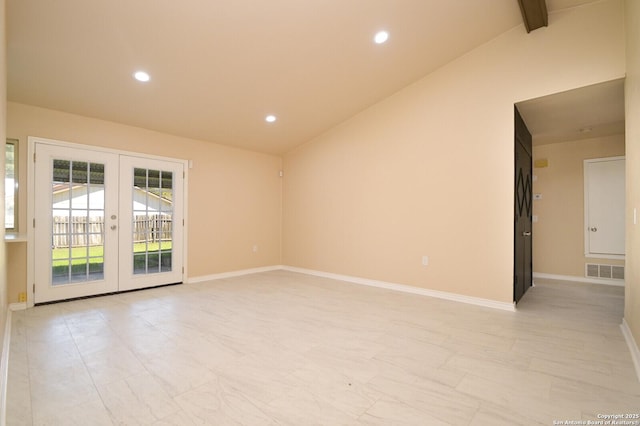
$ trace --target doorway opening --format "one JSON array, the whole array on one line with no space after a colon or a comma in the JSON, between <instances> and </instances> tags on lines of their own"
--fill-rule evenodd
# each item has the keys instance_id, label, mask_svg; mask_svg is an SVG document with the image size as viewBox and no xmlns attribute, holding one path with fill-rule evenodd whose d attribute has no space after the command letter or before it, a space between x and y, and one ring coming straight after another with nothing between
<instances>
[{"instance_id":1,"label":"doorway opening","mask_svg":"<svg viewBox=\"0 0 640 426\"><path fill-rule=\"evenodd\" d=\"M597 225L589 225L585 215L585 166L589 160L620 157L625 154L624 127L624 79L617 79L535 99L519 102L516 106L532 135L532 154L533 158L532 187L533 192L532 235L533 280L542 279L608 284L623 286L624 259L619 256L611 256L591 253L586 249L591 228L598 228L598 238L605 237ZM617 229L624 229L624 212L617 212L618 222ZM615 208L607 203L605 211Z\"/></svg>"}]
</instances>

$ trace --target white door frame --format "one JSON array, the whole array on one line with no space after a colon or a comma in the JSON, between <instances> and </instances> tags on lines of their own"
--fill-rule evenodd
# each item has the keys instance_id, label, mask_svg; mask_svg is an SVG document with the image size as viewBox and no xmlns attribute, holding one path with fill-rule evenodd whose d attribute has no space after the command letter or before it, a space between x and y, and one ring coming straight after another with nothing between
<instances>
[{"instance_id":1,"label":"white door frame","mask_svg":"<svg viewBox=\"0 0 640 426\"><path fill-rule=\"evenodd\" d=\"M36 143L108 153L168 161L179 162L183 164L184 176L184 187L183 196L184 204L183 211L184 223L182 261L183 269L183 281L188 275L188 256L187 252L188 242L188 180L189 160L173 158L144 153L113 149L98 146L88 145L38 137L28 136L27 185L27 224L27 248L27 281L26 285L27 301L27 308L34 307L35 267L35 231L34 227L35 215L35 147Z\"/></svg>"},{"instance_id":2,"label":"white door frame","mask_svg":"<svg viewBox=\"0 0 640 426\"><path fill-rule=\"evenodd\" d=\"M589 225L590 227L589 206L589 186L587 164L600 162L625 160L625 156L616 156L612 157L606 157L583 160L583 172L584 176L583 180L584 190L584 256L588 258L612 259L625 260L625 254L596 254L590 252L590 232Z\"/></svg>"}]
</instances>

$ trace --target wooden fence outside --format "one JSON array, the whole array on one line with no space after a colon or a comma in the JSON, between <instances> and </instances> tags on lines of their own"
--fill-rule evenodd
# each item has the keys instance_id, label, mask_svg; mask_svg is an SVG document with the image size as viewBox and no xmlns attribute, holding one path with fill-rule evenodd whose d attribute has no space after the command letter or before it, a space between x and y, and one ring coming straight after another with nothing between
<instances>
[{"instance_id":1,"label":"wooden fence outside","mask_svg":"<svg viewBox=\"0 0 640 426\"><path fill-rule=\"evenodd\" d=\"M53 216L53 236L52 240L53 248L58 248L84 246L102 245L105 230L104 217L74 217ZM156 214L147 216L135 216L133 224L133 235L134 243L149 241L147 242L172 241L172 216L165 214Z\"/></svg>"},{"instance_id":2,"label":"wooden fence outside","mask_svg":"<svg viewBox=\"0 0 640 426\"><path fill-rule=\"evenodd\" d=\"M172 216L168 214L154 214L156 215L140 216L134 217L133 230L133 235L134 243L147 241L149 242L172 241Z\"/></svg>"}]
</instances>

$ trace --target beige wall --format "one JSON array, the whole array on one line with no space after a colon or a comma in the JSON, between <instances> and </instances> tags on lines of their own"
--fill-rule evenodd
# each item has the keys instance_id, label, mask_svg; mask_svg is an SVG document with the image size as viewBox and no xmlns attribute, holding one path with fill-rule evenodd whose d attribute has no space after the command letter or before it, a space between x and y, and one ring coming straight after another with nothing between
<instances>
[{"instance_id":1,"label":"beige wall","mask_svg":"<svg viewBox=\"0 0 640 426\"><path fill-rule=\"evenodd\" d=\"M9 303L15 303L20 301L20 293L26 293L27 267L27 242L14 242L6 244L7 266L7 299Z\"/></svg>"},{"instance_id":2,"label":"beige wall","mask_svg":"<svg viewBox=\"0 0 640 426\"><path fill-rule=\"evenodd\" d=\"M627 43L626 47L627 59L627 76L625 82L626 147L627 177L626 193L627 213L626 267L625 318L633 334L636 343L640 346L640 223L633 224L633 209L636 209L640 218L640 54L640 2L635 0L626 0L625 14L626 18Z\"/></svg>"},{"instance_id":3,"label":"beige wall","mask_svg":"<svg viewBox=\"0 0 640 426\"><path fill-rule=\"evenodd\" d=\"M0 141L6 141L6 36L5 13L5 0L0 0ZM1 243L0 244L0 353L6 348L3 348L6 315L8 304L7 291L7 271L6 246L4 242L5 231L2 225L0 232ZM4 186L5 156L3 153L0 160L0 191L0 223L4 223L4 195L5 191Z\"/></svg>"},{"instance_id":4,"label":"beige wall","mask_svg":"<svg viewBox=\"0 0 640 426\"><path fill-rule=\"evenodd\" d=\"M612 0L551 14L549 27L527 34L522 25L465 55L307 144L285 155L283 261L287 265L381 280L507 302L513 301L513 104L519 101L623 77L625 72L623 1ZM422 255L429 256L429 266L421 266Z\"/></svg>"},{"instance_id":5,"label":"beige wall","mask_svg":"<svg viewBox=\"0 0 640 426\"><path fill-rule=\"evenodd\" d=\"M538 222L533 224L533 260L534 272L539 273L578 277L585 277L585 262L618 265L623 265L624 261L607 259L585 258L584 253L584 178L583 160L588 159L625 155L625 146L624 135L613 136L537 146L533 146L533 159L548 159L548 167L533 169L537 179L533 184L533 192L542 194L542 199L534 202L533 214L538 216Z\"/></svg>"},{"instance_id":6,"label":"beige wall","mask_svg":"<svg viewBox=\"0 0 640 426\"><path fill-rule=\"evenodd\" d=\"M21 147L20 156L21 180L26 177L26 148L28 135L70 142L193 160L193 168L188 171L189 184L188 195L188 255L187 259L188 277L199 277L224 272L280 264L281 246L281 179L279 175L283 161L278 157L160 133L110 122L9 102L8 107L8 137L19 139ZM20 231L26 232L26 209L22 203L19 215ZM25 283L18 283L11 291L12 298L25 288ZM252 252L253 245L258 245L258 252ZM20 268L21 263L17 262L15 267Z\"/></svg>"}]
</instances>

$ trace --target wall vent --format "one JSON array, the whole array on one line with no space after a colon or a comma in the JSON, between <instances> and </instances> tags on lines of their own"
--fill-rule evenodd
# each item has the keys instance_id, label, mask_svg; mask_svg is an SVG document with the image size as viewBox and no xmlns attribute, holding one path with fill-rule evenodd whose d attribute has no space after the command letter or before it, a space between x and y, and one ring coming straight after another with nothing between
<instances>
[{"instance_id":1,"label":"wall vent","mask_svg":"<svg viewBox=\"0 0 640 426\"><path fill-rule=\"evenodd\" d=\"M585 266L585 273L586 277L593 278L616 279L620 280L624 280L624 266L611 265L601 264L593 264L587 263Z\"/></svg>"}]
</instances>

